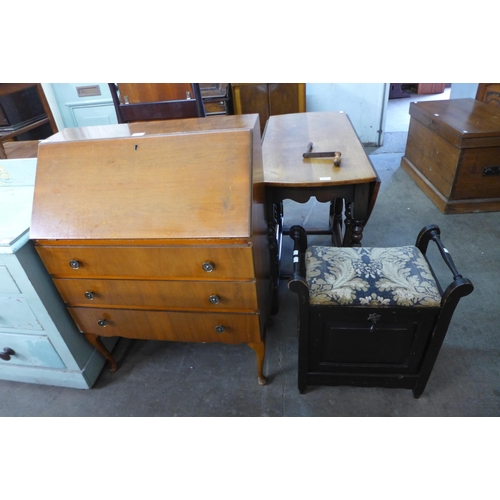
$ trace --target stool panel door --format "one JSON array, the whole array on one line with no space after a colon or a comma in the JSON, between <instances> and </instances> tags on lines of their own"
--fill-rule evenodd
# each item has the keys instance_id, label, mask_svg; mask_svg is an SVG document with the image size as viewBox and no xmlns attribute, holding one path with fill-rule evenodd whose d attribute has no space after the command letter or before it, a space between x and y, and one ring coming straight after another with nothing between
<instances>
[{"instance_id":1,"label":"stool panel door","mask_svg":"<svg viewBox=\"0 0 500 500\"><path fill-rule=\"evenodd\" d=\"M396 371L402 373L417 373L437 312L420 310L405 310L399 311L368 308L360 310L360 308L327 308L323 307L315 308L320 310L311 314L308 351L308 366L310 371L334 373L392 373ZM377 319L375 324L368 319L374 315Z\"/></svg>"}]
</instances>

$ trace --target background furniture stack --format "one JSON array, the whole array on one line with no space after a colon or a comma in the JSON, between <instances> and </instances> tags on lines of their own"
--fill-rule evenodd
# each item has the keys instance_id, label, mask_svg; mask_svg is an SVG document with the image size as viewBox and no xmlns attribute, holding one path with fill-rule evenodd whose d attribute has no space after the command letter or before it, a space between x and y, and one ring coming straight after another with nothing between
<instances>
[{"instance_id":1,"label":"background furniture stack","mask_svg":"<svg viewBox=\"0 0 500 500\"><path fill-rule=\"evenodd\" d=\"M205 110L206 116L221 115L233 114L232 99L230 85L227 83L200 83L200 87L203 103Z\"/></svg>"},{"instance_id":2,"label":"background furniture stack","mask_svg":"<svg viewBox=\"0 0 500 500\"><path fill-rule=\"evenodd\" d=\"M36 157L39 139L44 139L57 132L57 127L53 116L40 83L0 83L0 158Z\"/></svg>"},{"instance_id":3,"label":"background furniture stack","mask_svg":"<svg viewBox=\"0 0 500 500\"><path fill-rule=\"evenodd\" d=\"M301 83L231 83L234 106L234 114L258 113L260 117L260 131L263 136L266 123L270 116L293 113L306 112L306 91L305 84Z\"/></svg>"},{"instance_id":4,"label":"background furniture stack","mask_svg":"<svg viewBox=\"0 0 500 500\"><path fill-rule=\"evenodd\" d=\"M198 117L205 117L205 112L199 83L108 83L116 111L118 123L125 123L143 121L163 120Z\"/></svg>"}]
</instances>

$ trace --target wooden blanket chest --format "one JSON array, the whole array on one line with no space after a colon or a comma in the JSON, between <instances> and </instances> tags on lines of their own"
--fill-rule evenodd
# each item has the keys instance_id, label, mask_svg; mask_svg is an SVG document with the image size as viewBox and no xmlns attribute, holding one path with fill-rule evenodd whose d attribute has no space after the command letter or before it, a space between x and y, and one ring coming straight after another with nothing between
<instances>
[{"instance_id":1,"label":"wooden blanket chest","mask_svg":"<svg viewBox=\"0 0 500 500\"><path fill-rule=\"evenodd\" d=\"M410 103L410 125L407 144L401 165L423 191L444 214L458 213L500 211L500 109L473 99L452 99L445 100Z\"/></svg>"},{"instance_id":2,"label":"wooden blanket chest","mask_svg":"<svg viewBox=\"0 0 500 500\"><path fill-rule=\"evenodd\" d=\"M36 248L80 331L110 362L113 371L117 363L102 344L101 337L119 336L128 338L194 342L248 343L257 354L259 384L266 383L263 373L265 324L269 309L269 258L259 123L257 115L213 117L67 129L42 142L39 149L31 232Z\"/></svg>"}]
</instances>

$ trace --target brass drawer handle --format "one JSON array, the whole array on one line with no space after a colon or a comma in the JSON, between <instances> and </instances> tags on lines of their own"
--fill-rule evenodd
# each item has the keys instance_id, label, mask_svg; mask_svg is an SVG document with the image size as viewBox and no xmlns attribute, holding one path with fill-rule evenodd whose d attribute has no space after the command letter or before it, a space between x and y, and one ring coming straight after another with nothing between
<instances>
[{"instance_id":1,"label":"brass drawer handle","mask_svg":"<svg viewBox=\"0 0 500 500\"><path fill-rule=\"evenodd\" d=\"M215 267L213 263L211 262L204 262L202 265L202 269L206 272L211 272L213 271Z\"/></svg>"},{"instance_id":2,"label":"brass drawer handle","mask_svg":"<svg viewBox=\"0 0 500 500\"><path fill-rule=\"evenodd\" d=\"M215 327L215 331L220 334L225 332L225 327L222 325L218 325Z\"/></svg>"},{"instance_id":3,"label":"brass drawer handle","mask_svg":"<svg viewBox=\"0 0 500 500\"><path fill-rule=\"evenodd\" d=\"M210 295L209 300L211 304L219 304L220 300L220 299L217 295L213 294L215 295Z\"/></svg>"},{"instance_id":4,"label":"brass drawer handle","mask_svg":"<svg viewBox=\"0 0 500 500\"><path fill-rule=\"evenodd\" d=\"M12 349L8 347L3 348L3 352L0 352L0 359L5 360L3 361L8 361L10 360L12 355L15 355L15 351Z\"/></svg>"},{"instance_id":5,"label":"brass drawer handle","mask_svg":"<svg viewBox=\"0 0 500 500\"><path fill-rule=\"evenodd\" d=\"M98 325L101 327L105 327L109 324L108 323L105 319L100 319L102 320L98 320Z\"/></svg>"},{"instance_id":6,"label":"brass drawer handle","mask_svg":"<svg viewBox=\"0 0 500 500\"><path fill-rule=\"evenodd\" d=\"M81 265L81 263L77 260L70 260L69 263L70 267L74 269L79 269Z\"/></svg>"},{"instance_id":7,"label":"brass drawer handle","mask_svg":"<svg viewBox=\"0 0 500 500\"><path fill-rule=\"evenodd\" d=\"M85 294L85 298L89 300L93 300L94 298L94 292L90 291L86 291Z\"/></svg>"}]
</instances>

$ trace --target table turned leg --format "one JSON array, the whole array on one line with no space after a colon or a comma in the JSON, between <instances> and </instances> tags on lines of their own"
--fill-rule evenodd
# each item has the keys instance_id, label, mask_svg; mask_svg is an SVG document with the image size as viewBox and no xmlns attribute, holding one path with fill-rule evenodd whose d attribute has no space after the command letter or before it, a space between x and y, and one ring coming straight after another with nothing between
<instances>
[{"instance_id":1,"label":"table turned leg","mask_svg":"<svg viewBox=\"0 0 500 500\"><path fill-rule=\"evenodd\" d=\"M270 211L268 214L268 235L271 264L271 277L273 286L272 295L272 302L271 313L276 315L279 311L278 300L278 296L280 269L281 250L283 225L283 208L282 203L277 204L269 203L268 206Z\"/></svg>"},{"instance_id":2,"label":"table turned leg","mask_svg":"<svg viewBox=\"0 0 500 500\"><path fill-rule=\"evenodd\" d=\"M117 364L115 360L104 344L99 336L91 333L83 333L88 342L94 347L109 361L110 365L110 371L114 373L117 369Z\"/></svg>"},{"instance_id":3,"label":"table turned leg","mask_svg":"<svg viewBox=\"0 0 500 500\"><path fill-rule=\"evenodd\" d=\"M354 201L346 204L345 219L346 230L343 245L344 247L349 246L358 247L362 246L361 242L363 235L363 230L368 218L369 206L369 193L370 185L366 183L356 185L354 193Z\"/></svg>"},{"instance_id":4,"label":"table turned leg","mask_svg":"<svg viewBox=\"0 0 500 500\"><path fill-rule=\"evenodd\" d=\"M258 380L259 385L267 385L267 380L263 373L263 369L265 354L265 344L266 343L263 342L249 343L248 344L255 352L257 356Z\"/></svg>"},{"instance_id":5,"label":"table turned leg","mask_svg":"<svg viewBox=\"0 0 500 500\"><path fill-rule=\"evenodd\" d=\"M332 234L332 244L338 247L342 246L342 240L343 224L342 220L343 216L342 211L343 211L344 199L342 198L337 198L330 203L330 214L329 223L331 228Z\"/></svg>"}]
</instances>

